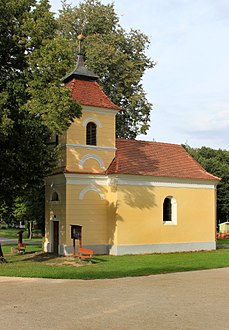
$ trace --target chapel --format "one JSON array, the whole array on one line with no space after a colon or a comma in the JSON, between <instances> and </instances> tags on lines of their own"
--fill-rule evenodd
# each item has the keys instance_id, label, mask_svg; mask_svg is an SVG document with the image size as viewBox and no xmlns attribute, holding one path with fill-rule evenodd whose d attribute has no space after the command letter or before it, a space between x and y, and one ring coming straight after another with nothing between
<instances>
[{"instance_id":1,"label":"chapel","mask_svg":"<svg viewBox=\"0 0 229 330\"><path fill-rule=\"evenodd\" d=\"M66 76L63 80L65 86L71 90L72 98L82 105L82 116L76 119L65 133L58 138L60 149L60 159L56 170L45 181L46 190L45 205L46 212L44 250L62 255L68 255L72 253L72 242L71 231L73 225L81 229L81 246L95 250L95 254L109 254L114 255L203 250L211 250L216 248L216 189L219 179L206 171L189 155L181 145L167 143L120 139L116 139L116 115L121 108L116 105L105 95L98 82L98 77L85 66L83 56L79 53L75 70Z\"/></svg>"}]
</instances>

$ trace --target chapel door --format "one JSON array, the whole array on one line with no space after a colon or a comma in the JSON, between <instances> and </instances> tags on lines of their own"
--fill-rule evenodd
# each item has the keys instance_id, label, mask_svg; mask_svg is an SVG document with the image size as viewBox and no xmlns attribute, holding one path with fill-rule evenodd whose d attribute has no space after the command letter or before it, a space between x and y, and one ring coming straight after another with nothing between
<instances>
[{"instance_id":1,"label":"chapel door","mask_svg":"<svg viewBox=\"0 0 229 330\"><path fill-rule=\"evenodd\" d=\"M58 254L59 240L59 222L57 221L53 221L53 253Z\"/></svg>"}]
</instances>

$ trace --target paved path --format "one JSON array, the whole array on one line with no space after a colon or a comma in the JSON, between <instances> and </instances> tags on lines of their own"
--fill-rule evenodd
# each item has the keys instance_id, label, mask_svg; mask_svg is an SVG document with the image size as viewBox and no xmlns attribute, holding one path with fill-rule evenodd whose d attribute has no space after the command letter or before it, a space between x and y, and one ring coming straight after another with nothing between
<instances>
[{"instance_id":1,"label":"paved path","mask_svg":"<svg viewBox=\"0 0 229 330\"><path fill-rule=\"evenodd\" d=\"M17 244L18 243L18 239L11 239L0 236L0 243L3 245ZM23 243L30 244L40 244L43 242L41 241L25 240L23 238Z\"/></svg>"},{"instance_id":2,"label":"paved path","mask_svg":"<svg viewBox=\"0 0 229 330\"><path fill-rule=\"evenodd\" d=\"M190 330L194 329L223 330L229 329L229 309L228 305L229 279L229 268L221 269L169 274L109 280L94 280L90 281L74 280L31 279L19 278L0 277L0 295L1 299L0 312L0 329L17 330L37 329L74 330L117 329L121 330L136 329L140 330L147 329L175 329Z\"/></svg>"},{"instance_id":3,"label":"paved path","mask_svg":"<svg viewBox=\"0 0 229 330\"><path fill-rule=\"evenodd\" d=\"M12 239L10 239L3 237L0 236L0 243L3 245L14 244L18 242L18 240Z\"/></svg>"}]
</instances>

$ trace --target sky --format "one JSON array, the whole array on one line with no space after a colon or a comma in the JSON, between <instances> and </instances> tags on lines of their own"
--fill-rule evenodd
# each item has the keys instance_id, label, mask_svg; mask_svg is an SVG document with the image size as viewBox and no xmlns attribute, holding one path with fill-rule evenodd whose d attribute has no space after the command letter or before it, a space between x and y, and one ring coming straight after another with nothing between
<instances>
[{"instance_id":1,"label":"sky","mask_svg":"<svg viewBox=\"0 0 229 330\"><path fill-rule=\"evenodd\" d=\"M187 144L192 147L206 146L216 149L224 149L229 150L229 91L228 87L229 73L229 0L113 0L115 11L120 19L120 25L128 31L132 28L139 30L150 37L150 46L146 53L157 64L153 69L147 70L143 78L143 85L146 92L148 101L154 105L151 113L151 127L146 135L140 135L137 139L180 144ZM61 7L61 0L51 0L52 10L56 13ZM74 6L79 4L79 0L68 0ZM113 2L108 0L100 0L104 5Z\"/></svg>"}]
</instances>

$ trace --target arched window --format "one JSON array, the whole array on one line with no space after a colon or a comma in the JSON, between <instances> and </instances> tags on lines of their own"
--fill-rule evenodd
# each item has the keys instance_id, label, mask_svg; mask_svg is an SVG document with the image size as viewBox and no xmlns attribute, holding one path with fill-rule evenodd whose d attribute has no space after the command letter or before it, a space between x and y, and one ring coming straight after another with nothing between
<instances>
[{"instance_id":1,"label":"arched window","mask_svg":"<svg viewBox=\"0 0 229 330\"><path fill-rule=\"evenodd\" d=\"M55 190L52 194L51 201L59 201L59 196L57 192Z\"/></svg>"},{"instance_id":2,"label":"arched window","mask_svg":"<svg viewBox=\"0 0 229 330\"><path fill-rule=\"evenodd\" d=\"M176 224L177 222L177 203L175 198L170 196L169 196L165 198L163 204L163 223L166 224Z\"/></svg>"},{"instance_id":3,"label":"arched window","mask_svg":"<svg viewBox=\"0 0 229 330\"><path fill-rule=\"evenodd\" d=\"M96 124L92 122L90 122L87 124L86 131L86 144L89 145L96 145Z\"/></svg>"},{"instance_id":4,"label":"arched window","mask_svg":"<svg viewBox=\"0 0 229 330\"><path fill-rule=\"evenodd\" d=\"M163 219L164 223L166 221L172 221L172 208L171 199L169 198L165 198L163 205Z\"/></svg>"}]
</instances>

